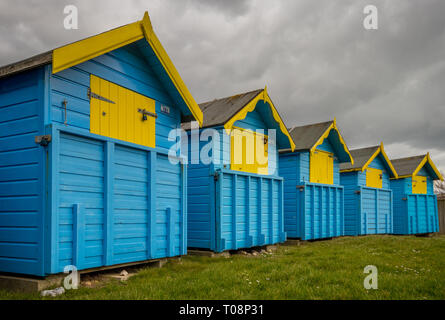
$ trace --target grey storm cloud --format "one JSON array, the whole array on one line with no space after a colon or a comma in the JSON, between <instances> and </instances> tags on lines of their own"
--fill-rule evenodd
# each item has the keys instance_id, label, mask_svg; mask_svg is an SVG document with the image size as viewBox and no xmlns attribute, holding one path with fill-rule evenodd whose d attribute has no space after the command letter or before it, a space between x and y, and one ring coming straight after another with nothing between
<instances>
[{"instance_id":1,"label":"grey storm cloud","mask_svg":"<svg viewBox=\"0 0 445 320\"><path fill-rule=\"evenodd\" d=\"M285 1L238 1L182 0L124 1L118 0L74 1L47 0L43 1L0 1L0 64L4 65L141 18L144 11L149 11L155 30L188 87L198 102L268 86L268 91L288 126L298 125L328 120L336 117L341 130L350 148L369 146L384 142L390 157L401 157L430 152L436 164L445 169L445 0L408 1L401 0ZM79 30L65 30L63 26L63 7L68 4L75 4L79 10ZM363 25L363 7L371 3L378 8L379 30L364 30Z\"/></svg>"}]
</instances>

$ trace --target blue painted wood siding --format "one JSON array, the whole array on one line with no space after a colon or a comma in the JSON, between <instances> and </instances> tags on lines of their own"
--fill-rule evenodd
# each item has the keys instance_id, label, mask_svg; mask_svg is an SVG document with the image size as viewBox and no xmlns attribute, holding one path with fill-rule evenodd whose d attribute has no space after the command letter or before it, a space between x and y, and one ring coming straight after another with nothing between
<instances>
[{"instance_id":1,"label":"blue painted wood siding","mask_svg":"<svg viewBox=\"0 0 445 320\"><path fill-rule=\"evenodd\" d=\"M427 194L412 194L412 179L411 177L392 180L390 181L391 188L394 194L394 234L418 234L438 232L439 228L438 217L437 198L434 194L433 181L424 167L417 174L427 177Z\"/></svg>"},{"instance_id":2,"label":"blue painted wood siding","mask_svg":"<svg viewBox=\"0 0 445 320\"><path fill-rule=\"evenodd\" d=\"M158 116L156 120L156 147L167 150L176 142L168 140L169 131L180 127L180 110L169 95L165 88L166 80L161 82L156 75L139 48L137 43L113 51L50 76L51 87L50 96L50 107L46 123L65 123L65 111L62 101L67 100L67 109L66 120L68 126L90 131L90 102L87 96L87 90L90 85L90 75L92 74L121 86L156 100L156 112ZM166 105L170 107L170 114L161 112L161 105Z\"/></svg>"},{"instance_id":3,"label":"blue painted wood siding","mask_svg":"<svg viewBox=\"0 0 445 320\"><path fill-rule=\"evenodd\" d=\"M44 275L43 260L44 250L43 231L44 207L43 196L45 191L44 182L44 167L45 155L44 150L34 142L34 137L43 134L43 80L44 68L39 68L29 72L5 78L0 80L0 271L39 275Z\"/></svg>"},{"instance_id":4,"label":"blue painted wood siding","mask_svg":"<svg viewBox=\"0 0 445 320\"><path fill-rule=\"evenodd\" d=\"M49 65L0 80L0 271L42 276L63 271L64 266L74 264L80 269L186 254L187 198L187 170L182 165L169 163L167 151L177 141L168 141L169 131L180 127L180 114L177 98L169 95L167 80L152 69L156 67L149 61L140 42L111 52L53 75ZM149 148L89 133L90 102L86 96L92 74L156 100L156 149ZM39 146L34 141L35 135L52 134L52 140L48 147ZM161 105L170 106L170 114L161 112ZM65 99L67 103L66 115L62 103Z\"/></svg>"},{"instance_id":5,"label":"blue painted wood siding","mask_svg":"<svg viewBox=\"0 0 445 320\"><path fill-rule=\"evenodd\" d=\"M171 164L167 155L152 149L89 134L85 135L82 131L56 126L51 129L54 139L50 145L52 185L51 202L53 207L51 211L52 233L50 238L51 246L51 273L61 272L65 266L73 264L80 270L108 265L181 255L186 253L185 229L186 225L185 194L186 173L181 164Z\"/></svg>"},{"instance_id":6,"label":"blue painted wood siding","mask_svg":"<svg viewBox=\"0 0 445 320\"><path fill-rule=\"evenodd\" d=\"M204 248L217 251L231 250L281 242L285 240L283 216L283 181L278 175L278 171L271 170L273 166L277 167L277 147L269 148L269 174L266 176L230 170L230 161L231 157L230 138L223 127L213 127L218 133L220 140L213 145L212 157L217 161L211 164L204 164L200 161L196 164L191 163L192 157L197 155L209 141L200 141L199 145L194 145L189 140L188 152L189 163L187 167L188 175L188 247L195 248ZM255 110L247 114L246 118L235 122L234 126L252 130L264 129L264 133L268 134L266 125L258 112ZM192 133L188 131L189 138Z\"/></svg>"},{"instance_id":7,"label":"blue painted wood siding","mask_svg":"<svg viewBox=\"0 0 445 320\"><path fill-rule=\"evenodd\" d=\"M333 175L334 179L334 184L330 185L310 183L310 153L307 151L283 154L279 155L279 173L284 179L284 227L288 237L295 238L300 238L304 240L318 239L341 236L343 233L344 195L343 188L340 184L339 162L329 141L326 139L317 149L324 151L330 152L334 154L334 171Z\"/></svg>"},{"instance_id":8,"label":"blue painted wood siding","mask_svg":"<svg viewBox=\"0 0 445 320\"><path fill-rule=\"evenodd\" d=\"M345 235L385 234L392 233L394 224L393 207L393 195L390 186L390 181L389 174L380 157L378 155L371 163L368 167L382 170L382 188L371 188L366 186L366 170L362 172L357 171L341 173L340 177L341 183L344 187L345 197L344 227Z\"/></svg>"}]
</instances>

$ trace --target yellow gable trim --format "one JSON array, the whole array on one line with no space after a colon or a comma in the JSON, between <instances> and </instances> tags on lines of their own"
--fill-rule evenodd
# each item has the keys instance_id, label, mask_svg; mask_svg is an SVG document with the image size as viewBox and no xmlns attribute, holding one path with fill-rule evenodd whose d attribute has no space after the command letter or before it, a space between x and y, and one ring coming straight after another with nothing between
<instances>
[{"instance_id":1,"label":"yellow gable trim","mask_svg":"<svg viewBox=\"0 0 445 320\"><path fill-rule=\"evenodd\" d=\"M145 12L142 22L141 22L145 37L147 41L150 45L164 68L180 94L183 99L189 108L194 117L199 123L202 128L203 120L203 114L201 110L181 78L177 70L174 66L171 60L153 30L148 13L149 12Z\"/></svg>"},{"instance_id":2,"label":"yellow gable trim","mask_svg":"<svg viewBox=\"0 0 445 320\"><path fill-rule=\"evenodd\" d=\"M392 163L384 150L383 143L384 142L381 142L380 149L381 152L389 166L395 178L398 178L398 174L395 169Z\"/></svg>"},{"instance_id":3,"label":"yellow gable trim","mask_svg":"<svg viewBox=\"0 0 445 320\"><path fill-rule=\"evenodd\" d=\"M369 165L377 156L381 151L381 150L380 146L376 151L368 160L363 166L361 169L362 173Z\"/></svg>"},{"instance_id":4,"label":"yellow gable trim","mask_svg":"<svg viewBox=\"0 0 445 320\"><path fill-rule=\"evenodd\" d=\"M343 146L345 151L349 155L351 162L352 166L354 164L354 160L347 146L338 129L336 124L336 120L335 118L332 124L331 124L323 134L312 147L310 150L311 154L315 152L316 148L323 143L324 140L328 137L331 130L336 130L338 134L340 141Z\"/></svg>"},{"instance_id":5,"label":"yellow gable trim","mask_svg":"<svg viewBox=\"0 0 445 320\"><path fill-rule=\"evenodd\" d=\"M435 173L441 181L445 180L437 168L432 161L431 157L430 156L428 152L427 154L421 162L413 173L412 176L414 178L425 164L428 162Z\"/></svg>"},{"instance_id":6,"label":"yellow gable trim","mask_svg":"<svg viewBox=\"0 0 445 320\"><path fill-rule=\"evenodd\" d=\"M244 107L229 120L225 123L224 127L228 135L230 135L231 130L233 126L236 121L245 119L248 112L252 112L255 108L258 102L262 100L266 103L268 103L272 113L274 120L279 124L280 130L288 137L292 151L296 150L295 149L295 145L288 131L270 98L267 92L267 86L265 89L261 92Z\"/></svg>"},{"instance_id":7,"label":"yellow gable trim","mask_svg":"<svg viewBox=\"0 0 445 320\"><path fill-rule=\"evenodd\" d=\"M390 168L390 169L394 176L393 178L397 179L398 177L398 175L395 169L385 151L384 152L383 142L381 142L380 146L377 150L370 158L361 169L361 171L364 171L372 162L377 156L377 155L381 153Z\"/></svg>"},{"instance_id":8,"label":"yellow gable trim","mask_svg":"<svg viewBox=\"0 0 445 320\"><path fill-rule=\"evenodd\" d=\"M56 73L119 48L139 40L145 38L153 50L194 117L202 127L203 119L203 114L196 102L188 90L159 40L153 30L148 13L149 12L145 12L143 20L120 27L111 30L67 45L53 50L53 73Z\"/></svg>"}]
</instances>

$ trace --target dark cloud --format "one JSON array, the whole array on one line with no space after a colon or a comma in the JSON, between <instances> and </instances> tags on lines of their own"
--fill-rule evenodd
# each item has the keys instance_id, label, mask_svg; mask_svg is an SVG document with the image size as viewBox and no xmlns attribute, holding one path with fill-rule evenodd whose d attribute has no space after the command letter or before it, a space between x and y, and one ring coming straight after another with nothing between
<instances>
[{"instance_id":1,"label":"dark cloud","mask_svg":"<svg viewBox=\"0 0 445 320\"><path fill-rule=\"evenodd\" d=\"M83 1L69 1L79 7L79 30L67 31L62 28L64 3L54 0L0 2L0 64L5 64L120 25L139 19L145 10L149 10L156 32L189 88L198 102L267 86L272 98L289 126L327 120L336 117L347 141L352 148L375 144L383 140L391 157L398 157L431 151L434 160L445 170L445 18L445 2L440 0L411 1L395 0L389 1L377 0L371 1L379 9L379 30L368 31L363 28L363 8L371 2L358 0L324 1L213 1L199 0L169 1L163 0L122 2L117 0Z\"/></svg>"}]
</instances>

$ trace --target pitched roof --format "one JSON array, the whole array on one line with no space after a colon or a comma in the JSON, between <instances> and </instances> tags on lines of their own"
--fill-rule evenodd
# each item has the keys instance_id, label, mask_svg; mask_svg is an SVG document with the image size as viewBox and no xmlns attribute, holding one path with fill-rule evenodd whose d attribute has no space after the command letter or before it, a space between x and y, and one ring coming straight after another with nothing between
<instances>
[{"instance_id":1,"label":"pitched roof","mask_svg":"<svg viewBox=\"0 0 445 320\"><path fill-rule=\"evenodd\" d=\"M351 149L351 153L355 161L352 165L348 163L340 163L340 172L351 171L364 171L372 162L377 156L381 157L386 168L388 172L392 178L398 178L398 173L395 169L392 163L388 157L384 149L383 143L382 141L380 145L352 150Z\"/></svg>"},{"instance_id":2,"label":"pitched roof","mask_svg":"<svg viewBox=\"0 0 445 320\"><path fill-rule=\"evenodd\" d=\"M202 103L199 104L199 106L202 111L204 116L203 123L202 127L209 127L223 125L239 112L243 108L259 94L263 91L263 89L259 89L239 94ZM181 125L184 130L190 130L190 122L185 122Z\"/></svg>"},{"instance_id":3,"label":"pitched roof","mask_svg":"<svg viewBox=\"0 0 445 320\"><path fill-rule=\"evenodd\" d=\"M160 78L168 79L167 90L184 114L191 114L201 125L203 116L201 111L185 85L162 45L153 30L148 12L145 12L142 20L113 29L79 41L74 42L39 55L0 68L0 78L41 66L52 63L52 72L56 73L81 63L140 40L145 39L152 51L150 57L151 61L156 61L156 68L153 68Z\"/></svg>"},{"instance_id":4,"label":"pitched roof","mask_svg":"<svg viewBox=\"0 0 445 320\"><path fill-rule=\"evenodd\" d=\"M380 146L374 146L370 147L362 148L360 149L350 150L351 154L354 159L354 164L348 163L341 163L340 166L340 170L347 170L360 169L364 167L364 166L373 155L379 150Z\"/></svg>"},{"instance_id":5,"label":"pitched roof","mask_svg":"<svg viewBox=\"0 0 445 320\"><path fill-rule=\"evenodd\" d=\"M276 141L278 148L289 148L294 151L294 143L282 119L269 96L267 92L267 87L264 88L224 98L218 99L200 104L204 116L203 127L208 127L223 126L228 135L236 122L245 119L249 112L258 111L267 128L276 130ZM185 130L191 130L191 123L185 117L181 126Z\"/></svg>"},{"instance_id":6,"label":"pitched roof","mask_svg":"<svg viewBox=\"0 0 445 320\"><path fill-rule=\"evenodd\" d=\"M52 51L48 51L26 59L10 64L0 67L0 78L17 73L28 70L47 64L51 63L53 58Z\"/></svg>"},{"instance_id":7,"label":"pitched roof","mask_svg":"<svg viewBox=\"0 0 445 320\"><path fill-rule=\"evenodd\" d=\"M437 168L433 162L431 158L429 152L425 155L421 155L391 160L398 174L398 178L405 178L411 176L417 175L420 170L425 166L428 172L429 172L430 176L433 180L444 180L442 175Z\"/></svg>"},{"instance_id":8,"label":"pitched roof","mask_svg":"<svg viewBox=\"0 0 445 320\"><path fill-rule=\"evenodd\" d=\"M291 128L289 132L295 144L295 151L310 150L318 141L326 131L335 121L326 121L328 122L317 123L303 126L299 126Z\"/></svg>"},{"instance_id":9,"label":"pitched roof","mask_svg":"<svg viewBox=\"0 0 445 320\"><path fill-rule=\"evenodd\" d=\"M408 176L413 174L424 159L427 155L418 155L420 156L415 156L403 158L395 159L391 160L395 168L399 175L400 176Z\"/></svg>"}]
</instances>

